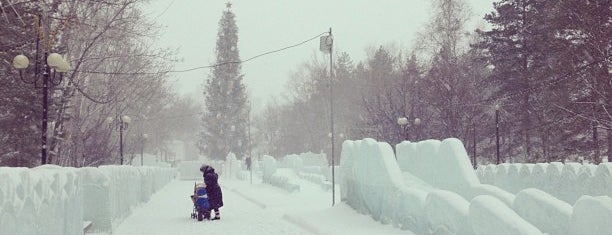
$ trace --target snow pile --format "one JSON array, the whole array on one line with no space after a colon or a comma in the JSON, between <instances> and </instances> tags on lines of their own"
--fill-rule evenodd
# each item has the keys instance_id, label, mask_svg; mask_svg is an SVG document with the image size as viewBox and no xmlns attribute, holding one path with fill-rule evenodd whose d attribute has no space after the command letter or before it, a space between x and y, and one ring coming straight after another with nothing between
<instances>
[{"instance_id":1,"label":"snow pile","mask_svg":"<svg viewBox=\"0 0 612 235\"><path fill-rule=\"evenodd\" d=\"M597 165L587 164L554 162L552 163L522 164L510 164L490 165L478 167L477 174L482 182L486 182L511 192L515 193L527 188L536 188L546 192L570 204L574 204L581 195L601 196L603 195L612 196L612 163L604 163Z\"/></svg>"},{"instance_id":2,"label":"snow pile","mask_svg":"<svg viewBox=\"0 0 612 235\"><path fill-rule=\"evenodd\" d=\"M148 200L151 194L170 181L174 176L174 170L167 168L112 166L96 168L70 168L51 165L44 165L33 169L0 167L0 230L0 234L83 234L83 221L94 221L92 230L112 232L112 226L116 224L129 214L130 207Z\"/></svg>"}]
</instances>

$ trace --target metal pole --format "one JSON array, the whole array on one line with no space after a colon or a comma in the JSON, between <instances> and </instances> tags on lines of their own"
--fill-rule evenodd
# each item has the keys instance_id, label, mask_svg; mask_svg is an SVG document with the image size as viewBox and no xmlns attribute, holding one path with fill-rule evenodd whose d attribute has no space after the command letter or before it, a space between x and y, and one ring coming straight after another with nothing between
<instances>
[{"instance_id":1,"label":"metal pole","mask_svg":"<svg viewBox=\"0 0 612 235\"><path fill-rule=\"evenodd\" d=\"M48 118L48 83L50 72L50 66L46 63L46 59L48 56L48 52L45 52L44 57L45 59L43 77L43 108L42 119L41 150L41 165L46 164L47 156L47 140Z\"/></svg>"},{"instance_id":2,"label":"metal pole","mask_svg":"<svg viewBox=\"0 0 612 235\"><path fill-rule=\"evenodd\" d=\"M500 164L500 155L499 138L499 111L497 108L495 111L496 133L496 164Z\"/></svg>"},{"instance_id":3,"label":"metal pole","mask_svg":"<svg viewBox=\"0 0 612 235\"><path fill-rule=\"evenodd\" d=\"M476 125L474 121L473 124L472 136L473 144L473 167L476 171L477 168L476 153L477 144L476 143Z\"/></svg>"},{"instance_id":4,"label":"metal pole","mask_svg":"<svg viewBox=\"0 0 612 235\"><path fill-rule=\"evenodd\" d=\"M336 205L335 204L335 159L334 155L335 151L334 140L334 128L333 97L333 45L332 30L330 26L329 34L330 46L329 44L330 52L330 66L329 70L330 74L330 111L331 133L331 158L332 178L332 206Z\"/></svg>"},{"instance_id":5,"label":"metal pole","mask_svg":"<svg viewBox=\"0 0 612 235\"><path fill-rule=\"evenodd\" d=\"M252 104L248 103L250 104L248 115L248 121L247 119L248 127L248 137L249 155L249 164L250 178L250 182L252 185L252 174L253 162L252 153L251 134L250 115L250 113L252 109Z\"/></svg>"},{"instance_id":6,"label":"metal pole","mask_svg":"<svg viewBox=\"0 0 612 235\"><path fill-rule=\"evenodd\" d=\"M141 135L142 140L141 145L141 159L140 157L141 162L141 166L143 166L143 162L144 146L145 143L144 136Z\"/></svg>"},{"instance_id":7,"label":"metal pole","mask_svg":"<svg viewBox=\"0 0 612 235\"><path fill-rule=\"evenodd\" d=\"M123 134L123 122L121 119L119 124L120 134L120 164L123 165Z\"/></svg>"}]
</instances>

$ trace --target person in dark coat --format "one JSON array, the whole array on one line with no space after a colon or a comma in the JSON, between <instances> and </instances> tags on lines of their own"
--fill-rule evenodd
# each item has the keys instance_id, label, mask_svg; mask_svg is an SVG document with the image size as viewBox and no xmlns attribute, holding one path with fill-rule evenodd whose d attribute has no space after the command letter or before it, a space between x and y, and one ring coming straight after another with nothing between
<instances>
[{"instance_id":1,"label":"person in dark coat","mask_svg":"<svg viewBox=\"0 0 612 235\"><path fill-rule=\"evenodd\" d=\"M245 158L245 162L247 167L247 171L248 169L250 172L251 168L252 160L250 156L249 156Z\"/></svg>"},{"instance_id":2,"label":"person in dark coat","mask_svg":"<svg viewBox=\"0 0 612 235\"><path fill-rule=\"evenodd\" d=\"M213 167L208 165L204 165L199 169L203 174L205 185L206 183L206 190L208 194L211 211L214 210L215 212L215 217L211 220L220 220L220 213L219 208L223 206L222 191L218 183L218 175Z\"/></svg>"}]
</instances>

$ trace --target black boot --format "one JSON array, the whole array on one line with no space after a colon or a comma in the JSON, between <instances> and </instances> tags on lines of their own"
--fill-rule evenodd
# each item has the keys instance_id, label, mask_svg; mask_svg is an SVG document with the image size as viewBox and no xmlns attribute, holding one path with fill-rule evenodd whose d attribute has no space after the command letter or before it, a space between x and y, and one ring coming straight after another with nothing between
<instances>
[{"instance_id":1,"label":"black boot","mask_svg":"<svg viewBox=\"0 0 612 235\"><path fill-rule=\"evenodd\" d=\"M211 219L214 220L220 220L220 214L219 209L216 209L215 212L215 217Z\"/></svg>"}]
</instances>

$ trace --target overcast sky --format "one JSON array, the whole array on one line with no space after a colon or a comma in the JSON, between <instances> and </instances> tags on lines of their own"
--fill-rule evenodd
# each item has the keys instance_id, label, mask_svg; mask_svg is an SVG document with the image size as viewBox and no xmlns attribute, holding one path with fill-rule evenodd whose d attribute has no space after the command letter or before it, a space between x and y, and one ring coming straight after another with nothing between
<instances>
[{"instance_id":1,"label":"overcast sky","mask_svg":"<svg viewBox=\"0 0 612 235\"><path fill-rule=\"evenodd\" d=\"M366 57L366 48L392 44L404 49L410 49L418 32L422 32L425 24L430 16L430 0L387 0L383 1L365 0L283 0L233 0L231 8L235 15L239 31L238 47L243 60L265 52L278 49L298 43L332 29L335 50L348 52L354 62L362 60ZM165 27L164 33L156 43L161 47L178 48L180 57L184 61L177 64L176 69L180 70L209 65L216 63L214 53L219 21L228 1L176 0L155 0L146 8L153 18ZM323 55L318 51L319 41L315 40L298 47L258 58L243 64L242 71L245 76L245 83L257 110L274 97L281 97L287 86L287 80L300 64L316 56L323 59ZM172 74L173 85L180 94L189 95L200 98L204 80L208 77L209 69L202 69L190 72ZM475 21L481 22L484 14L492 11L492 0L466 0L471 6Z\"/></svg>"}]
</instances>

